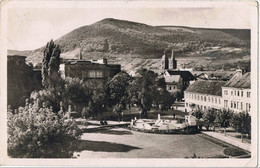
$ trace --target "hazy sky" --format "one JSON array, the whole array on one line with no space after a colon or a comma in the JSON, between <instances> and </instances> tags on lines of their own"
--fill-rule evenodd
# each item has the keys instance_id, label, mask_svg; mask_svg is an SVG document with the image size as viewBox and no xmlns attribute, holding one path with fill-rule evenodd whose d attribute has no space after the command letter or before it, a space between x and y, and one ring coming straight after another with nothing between
<instances>
[{"instance_id":1,"label":"hazy sky","mask_svg":"<svg viewBox=\"0 0 260 168\"><path fill-rule=\"evenodd\" d=\"M51 39L56 39L78 27L94 23L105 18L111 18L127 20L139 22L154 26L161 25L166 25L187 26L194 27L217 28L250 28L250 10L246 8L242 10L240 7L229 8L216 8L210 7L190 8L126 8L121 8L43 8L14 8L8 9L7 16L8 14L8 49L27 50L35 49L43 46Z\"/></svg>"}]
</instances>

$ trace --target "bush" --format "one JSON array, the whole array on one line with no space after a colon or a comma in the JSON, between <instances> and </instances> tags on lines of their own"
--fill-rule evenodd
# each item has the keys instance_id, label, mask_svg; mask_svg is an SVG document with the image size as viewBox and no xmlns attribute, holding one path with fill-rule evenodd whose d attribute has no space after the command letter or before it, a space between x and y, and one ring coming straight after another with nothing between
<instances>
[{"instance_id":1,"label":"bush","mask_svg":"<svg viewBox=\"0 0 260 168\"><path fill-rule=\"evenodd\" d=\"M9 110L8 113L8 156L16 158L67 158L73 156L73 152L75 148L75 143L82 133L75 122L76 121L69 121L65 122L64 118L60 117L54 113L53 113L52 109L44 107L39 109L36 104L27 106L18 109L18 113L14 114Z\"/></svg>"}]
</instances>

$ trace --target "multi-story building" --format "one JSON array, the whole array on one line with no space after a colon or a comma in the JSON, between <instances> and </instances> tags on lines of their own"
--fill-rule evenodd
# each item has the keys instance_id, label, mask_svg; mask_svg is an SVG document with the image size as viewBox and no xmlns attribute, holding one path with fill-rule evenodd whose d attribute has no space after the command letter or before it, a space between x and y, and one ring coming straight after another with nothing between
<instances>
[{"instance_id":1,"label":"multi-story building","mask_svg":"<svg viewBox=\"0 0 260 168\"><path fill-rule=\"evenodd\" d=\"M246 111L246 112L250 112L251 106L250 100L251 84L250 73L245 73L243 76L242 73L237 72L222 88L222 96L224 104L223 105L224 108L229 109L235 112Z\"/></svg>"},{"instance_id":2,"label":"multi-story building","mask_svg":"<svg viewBox=\"0 0 260 168\"><path fill-rule=\"evenodd\" d=\"M237 72L228 82L220 81L197 81L193 84L189 86L184 95L185 101L185 107L186 111L191 111L195 109L200 109L205 110L210 108L219 109L227 109L231 110L235 112L239 112L243 111L250 112L251 105L250 102L250 94L251 86L250 73L242 74L241 72Z\"/></svg>"},{"instance_id":3,"label":"multi-story building","mask_svg":"<svg viewBox=\"0 0 260 168\"><path fill-rule=\"evenodd\" d=\"M212 108L217 109L221 109L223 105L222 98L222 89L221 91L222 86L224 86L226 82L222 81L196 81L186 89L184 96L185 100L185 107L186 111L192 111L196 109L206 110Z\"/></svg>"},{"instance_id":4,"label":"multi-story building","mask_svg":"<svg viewBox=\"0 0 260 168\"><path fill-rule=\"evenodd\" d=\"M113 64L109 64L107 63L107 59L97 60L85 60L80 59L76 60L68 60L63 62L60 66L60 68L61 76L65 78L66 77L78 78L83 79L83 80L88 82L90 81L94 82L98 85L103 85L106 80L111 78L121 71L121 65Z\"/></svg>"}]
</instances>

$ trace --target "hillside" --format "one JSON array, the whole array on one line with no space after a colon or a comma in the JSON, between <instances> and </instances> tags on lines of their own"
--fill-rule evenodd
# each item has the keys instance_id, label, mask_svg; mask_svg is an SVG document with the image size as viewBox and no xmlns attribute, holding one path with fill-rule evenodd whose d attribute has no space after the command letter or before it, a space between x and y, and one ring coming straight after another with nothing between
<instances>
[{"instance_id":1,"label":"hillside","mask_svg":"<svg viewBox=\"0 0 260 168\"><path fill-rule=\"evenodd\" d=\"M95 23L91 25L84 26L74 30L56 40L55 43L59 44L61 48L63 58L75 58L81 48L83 57L88 59L93 58L97 58L105 56L117 62L123 58L127 57L133 59L137 58L144 59L159 59L162 55L163 51L169 51L173 48L176 56L182 57L213 56L215 60L219 56L223 57L224 52L221 50L215 50L214 47L227 48L244 48L241 52L236 51L235 55L242 58L250 53L249 49L250 37L250 30L214 29L195 28L171 26L150 26L145 24L109 18ZM25 51L20 54L28 56L26 61L36 64L42 60L43 47L32 51ZM230 52L225 59L231 59L230 56L234 57L232 52ZM8 54L14 53L17 54L20 52L12 51Z\"/></svg>"}]
</instances>

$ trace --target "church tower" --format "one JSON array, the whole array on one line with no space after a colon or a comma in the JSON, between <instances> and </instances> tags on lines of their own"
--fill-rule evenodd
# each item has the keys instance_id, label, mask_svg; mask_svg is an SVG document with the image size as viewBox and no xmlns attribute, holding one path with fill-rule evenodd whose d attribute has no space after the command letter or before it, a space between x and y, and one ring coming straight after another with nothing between
<instances>
[{"instance_id":1,"label":"church tower","mask_svg":"<svg viewBox=\"0 0 260 168\"><path fill-rule=\"evenodd\" d=\"M174 55L174 51L172 49L171 59L170 57L169 64L169 69L177 69L177 60L176 60Z\"/></svg>"},{"instance_id":2,"label":"church tower","mask_svg":"<svg viewBox=\"0 0 260 168\"><path fill-rule=\"evenodd\" d=\"M161 64L161 68L164 69L169 69L169 62L168 57L165 53L164 51L164 55L162 57Z\"/></svg>"}]
</instances>

